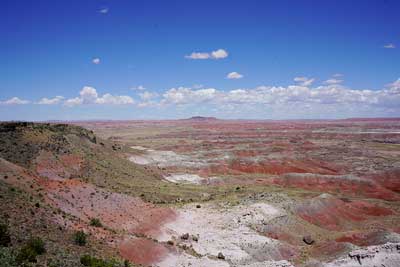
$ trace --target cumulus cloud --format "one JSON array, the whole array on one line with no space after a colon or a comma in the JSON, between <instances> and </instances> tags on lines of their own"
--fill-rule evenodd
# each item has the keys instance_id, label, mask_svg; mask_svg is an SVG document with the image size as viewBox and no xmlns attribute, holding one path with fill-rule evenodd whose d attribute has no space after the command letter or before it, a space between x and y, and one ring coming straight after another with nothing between
<instances>
[{"instance_id":1,"label":"cumulus cloud","mask_svg":"<svg viewBox=\"0 0 400 267\"><path fill-rule=\"evenodd\" d=\"M340 73L336 73L332 75L332 77L337 78L343 77L344 75Z\"/></svg>"},{"instance_id":2,"label":"cumulus cloud","mask_svg":"<svg viewBox=\"0 0 400 267\"><path fill-rule=\"evenodd\" d=\"M211 52L211 57L215 59L222 59L228 57L228 52L223 49L218 49L218 50Z\"/></svg>"},{"instance_id":3,"label":"cumulus cloud","mask_svg":"<svg viewBox=\"0 0 400 267\"><path fill-rule=\"evenodd\" d=\"M393 44L391 43L390 43L383 46L383 47L387 49L393 49L397 47Z\"/></svg>"},{"instance_id":4,"label":"cumulus cloud","mask_svg":"<svg viewBox=\"0 0 400 267\"><path fill-rule=\"evenodd\" d=\"M92 61L92 63L98 65L96 64L100 64L101 61L100 58L93 58Z\"/></svg>"},{"instance_id":5,"label":"cumulus cloud","mask_svg":"<svg viewBox=\"0 0 400 267\"><path fill-rule=\"evenodd\" d=\"M400 78L379 90L359 89L351 89L337 82L330 82L314 87L310 85L313 79L302 77L297 77L296 84L287 86L260 86L253 88L241 88L230 90L221 90L214 88L200 88L180 87L172 88L160 94L143 90L137 93L141 101L135 106L140 107L176 108L178 110L203 111L218 112L222 110L237 117L249 118L253 116L268 118L297 118L306 117L310 118L362 116L400 116ZM73 106L87 104L108 104L112 105L129 104L134 104L134 100L129 96L122 96L107 94L99 95L95 88L86 86L80 91L78 96L68 99L63 102L66 106ZM15 97L0 103L3 104L26 104L30 102ZM53 98L43 98L37 103L50 104L62 101L60 96Z\"/></svg>"},{"instance_id":6,"label":"cumulus cloud","mask_svg":"<svg viewBox=\"0 0 400 267\"><path fill-rule=\"evenodd\" d=\"M217 91L216 89L212 88L194 90L190 88L180 87L178 88L173 88L167 91L163 94L163 98L162 103L182 104L187 104L203 102L208 101L212 101L216 97Z\"/></svg>"},{"instance_id":7,"label":"cumulus cloud","mask_svg":"<svg viewBox=\"0 0 400 267\"><path fill-rule=\"evenodd\" d=\"M330 78L332 79L329 79L323 82L326 84L339 84L343 82L343 80L334 78Z\"/></svg>"},{"instance_id":8,"label":"cumulus cloud","mask_svg":"<svg viewBox=\"0 0 400 267\"><path fill-rule=\"evenodd\" d=\"M185 58L190 59L208 59L210 58L210 54L205 52L193 52L189 55L186 55Z\"/></svg>"},{"instance_id":9,"label":"cumulus cloud","mask_svg":"<svg viewBox=\"0 0 400 267\"><path fill-rule=\"evenodd\" d=\"M162 95L162 99L160 103L164 105L180 105L207 104L214 105L218 107L227 106L234 106L249 107L255 105L260 105L266 107L280 107L287 108L293 106L310 109L325 106L335 107L339 109L346 106L354 110L362 108L369 109L379 108L384 109L395 109L400 111L400 79L393 83L389 84L387 88L379 90L360 90L350 89L338 84L329 84L313 88L300 85L291 85L286 87L276 86L261 86L250 89L238 89L227 91L211 88L198 90L190 88L181 87L168 90ZM310 79L302 79L301 82L307 81Z\"/></svg>"},{"instance_id":10,"label":"cumulus cloud","mask_svg":"<svg viewBox=\"0 0 400 267\"><path fill-rule=\"evenodd\" d=\"M67 106L72 106L84 104L99 104L120 105L133 104L134 102L133 98L129 96L117 96L107 93L102 96L99 96L96 89L92 87L86 86L84 87L83 87L79 94L79 97L71 98L72 99L68 99L63 103Z\"/></svg>"},{"instance_id":11,"label":"cumulus cloud","mask_svg":"<svg viewBox=\"0 0 400 267\"><path fill-rule=\"evenodd\" d=\"M302 77L295 77L294 80L296 82L300 85L303 86L308 86L312 85L312 84L315 80L314 78Z\"/></svg>"},{"instance_id":12,"label":"cumulus cloud","mask_svg":"<svg viewBox=\"0 0 400 267\"><path fill-rule=\"evenodd\" d=\"M185 58L190 59L222 59L228 57L228 53L226 50L222 49L220 49L210 52L193 52L189 55L186 55Z\"/></svg>"},{"instance_id":13,"label":"cumulus cloud","mask_svg":"<svg viewBox=\"0 0 400 267\"><path fill-rule=\"evenodd\" d=\"M144 87L144 86L140 85L136 87L132 87L131 90L135 90L142 91L147 89Z\"/></svg>"},{"instance_id":14,"label":"cumulus cloud","mask_svg":"<svg viewBox=\"0 0 400 267\"><path fill-rule=\"evenodd\" d=\"M4 101L0 101L0 104L7 105L18 105L29 104L30 102L31 101L21 99L17 97L13 97L9 99Z\"/></svg>"},{"instance_id":15,"label":"cumulus cloud","mask_svg":"<svg viewBox=\"0 0 400 267\"><path fill-rule=\"evenodd\" d=\"M53 98L43 98L37 102L37 104L46 105L53 105L58 104L65 98L62 96L57 96Z\"/></svg>"},{"instance_id":16,"label":"cumulus cloud","mask_svg":"<svg viewBox=\"0 0 400 267\"><path fill-rule=\"evenodd\" d=\"M400 90L400 78L398 79L392 83L388 84L387 87L395 90L398 89Z\"/></svg>"},{"instance_id":17,"label":"cumulus cloud","mask_svg":"<svg viewBox=\"0 0 400 267\"><path fill-rule=\"evenodd\" d=\"M157 97L158 95L157 93L153 92L144 91L144 92L139 94L140 98L144 101L147 101Z\"/></svg>"},{"instance_id":18,"label":"cumulus cloud","mask_svg":"<svg viewBox=\"0 0 400 267\"><path fill-rule=\"evenodd\" d=\"M227 74L226 78L229 79L240 79L244 77L243 75L237 72L231 72Z\"/></svg>"},{"instance_id":19,"label":"cumulus cloud","mask_svg":"<svg viewBox=\"0 0 400 267\"><path fill-rule=\"evenodd\" d=\"M81 98L77 97L69 99L67 99L64 103L64 105L71 107L73 106L80 105L84 102L83 101Z\"/></svg>"}]
</instances>

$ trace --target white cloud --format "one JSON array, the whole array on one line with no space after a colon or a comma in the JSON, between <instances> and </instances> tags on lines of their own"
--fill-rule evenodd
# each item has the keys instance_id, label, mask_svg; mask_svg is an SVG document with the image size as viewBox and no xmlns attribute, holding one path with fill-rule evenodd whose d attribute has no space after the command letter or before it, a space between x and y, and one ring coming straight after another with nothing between
<instances>
[{"instance_id":1,"label":"white cloud","mask_svg":"<svg viewBox=\"0 0 400 267\"><path fill-rule=\"evenodd\" d=\"M136 87L132 87L131 90L137 90L142 91L146 89L144 86L140 85Z\"/></svg>"},{"instance_id":2,"label":"white cloud","mask_svg":"<svg viewBox=\"0 0 400 267\"><path fill-rule=\"evenodd\" d=\"M189 55L186 55L185 58L190 59L222 59L228 57L228 53L226 50L222 49L218 49L218 50L210 52L193 52Z\"/></svg>"},{"instance_id":3,"label":"white cloud","mask_svg":"<svg viewBox=\"0 0 400 267\"><path fill-rule=\"evenodd\" d=\"M158 94L154 92L152 92L144 91L144 92L139 94L140 98L145 101L151 100L152 99L158 96Z\"/></svg>"},{"instance_id":4,"label":"white cloud","mask_svg":"<svg viewBox=\"0 0 400 267\"><path fill-rule=\"evenodd\" d=\"M103 9L102 7L99 11L99 13L103 14L107 14L109 12L109 8L105 7Z\"/></svg>"},{"instance_id":5,"label":"white cloud","mask_svg":"<svg viewBox=\"0 0 400 267\"><path fill-rule=\"evenodd\" d=\"M399 89L400 91L400 78L398 79L392 83L388 84L387 87L393 89Z\"/></svg>"},{"instance_id":6,"label":"white cloud","mask_svg":"<svg viewBox=\"0 0 400 267\"><path fill-rule=\"evenodd\" d=\"M164 100L163 98L162 103L171 103L180 105L181 104L187 104L196 103L213 100L216 96L217 90L213 88L193 90L190 88L181 87L177 88L173 88L167 91L163 94Z\"/></svg>"},{"instance_id":7,"label":"white cloud","mask_svg":"<svg viewBox=\"0 0 400 267\"><path fill-rule=\"evenodd\" d=\"M383 46L383 47L387 49L393 49L397 47L393 44L391 43L390 43Z\"/></svg>"},{"instance_id":8,"label":"white cloud","mask_svg":"<svg viewBox=\"0 0 400 267\"><path fill-rule=\"evenodd\" d=\"M211 57L215 59L222 59L228 57L228 52L226 50L222 49L217 49L219 50L214 51L211 53Z\"/></svg>"},{"instance_id":9,"label":"white cloud","mask_svg":"<svg viewBox=\"0 0 400 267\"><path fill-rule=\"evenodd\" d=\"M46 105L53 105L58 104L65 98L62 96L57 96L53 98L48 99L50 98L43 98L37 102L37 104Z\"/></svg>"},{"instance_id":10,"label":"white cloud","mask_svg":"<svg viewBox=\"0 0 400 267\"><path fill-rule=\"evenodd\" d=\"M105 104L120 105L133 104L134 102L133 98L132 98L129 96L114 96L110 94L106 93L108 94L105 94L101 97L97 99L95 103L98 104Z\"/></svg>"},{"instance_id":11,"label":"white cloud","mask_svg":"<svg viewBox=\"0 0 400 267\"><path fill-rule=\"evenodd\" d=\"M100 58L93 58L92 63L98 65L96 64L100 64L101 61Z\"/></svg>"},{"instance_id":12,"label":"white cloud","mask_svg":"<svg viewBox=\"0 0 400 267\"><path fill-rule=\"evenodd\" d=\"M65 106L69 106L70 107L78 105L80 105L84 102L83 101L81 98L77 97L71 99L67 99L64 103Z\"/></svg>"},{"instance_id":13,"label":"white cloud","mask_svg":"<svg viewBox=\"0 0 400 267\"><path fill-rule=\"evenodd\" d=\"M210 58L210 54L209 53L201 52L193 52L189 55L186 55L185 58L190 59L208 59Z\"/></svg>"},{"instance_id":14,"label":"white cloud","mask_svg":"<svg viewBox=\"0 0 400 267\"><path fill-rule=\"evenodd\" d=\"M323 82L326 84L332 84L330 85L335 84L339 84L343 82L343 80L339 79L338 79L333 78L329 79Z\"/></svg>"},{"instance_id":15,"label":"white cloud","mask_svg":"<svg viewBox=\"0 0 400 267\"><path fill-rule=\"evenodd\" d=\"M73 106L83 104L99 104L120 105L133 104L134 102L133 98L129 96L117 96L107 93L102 96L99 97L99 96L96 89L92 87L86 86L85 85L80 92L80 96L66 100L64 103L67 106Z\"/></svg>"},{"instance_id":16,"label":"white cloud","mask_svg":"<svg viewBox=\"0 0 400 267\"><path fill-rule=\"evenodd\" d=\"M243 78L243 75L238 73L239 72L229 72L231 73L227 74L226 78L229 79L239 79Z\"/></svg>"},{"instance_id":17,"label":"white cloud","mask_svg":"<svg viewBox=\"0 0 400 267\"><path fill-rule=\"evenodd\" d=\"M362 89L362 90L348 88L339 83L324 83L318 87L304 86L304 84L311 84L313 79L297 76L296 85L282 86L259 86L255 88L240 88L232 90L219 90L215 88L196 88L180 87L172 88L159 95L154 92L142 91L137 94L141 100L136 107L146 107L172 109L173 112L182 112L186 109L190 112L216 112L227 112L237 117L249 118L253 117L264 118L330 118L360 116L400 116L400 78L393 82L386 85L383 89L377 90ZM63 105L70 106L89 104L108 104L112 105L129 104L134 104L134 100L129 96L122 96L107 94L99 95L95 88L86 86L82 89L77 97L65 100ZM26 104L30 102L15 97L0 103L3 104ZM46 104L57 103L61 97L43 98L38 103Z\"/></svg>"},{"instance_id":18,"label":"white cloud","mask_svg":"<svg viewBox=\"0 0 400 267\"><path fill-rule=\"evenodd\" d=\"M96 89L92 87L86 86L84 87L83 87L79 94L83 104L89 104L96 103L96 101L98 98L98 94Z\"/></svg>"},{"instance_id":19,"label":"white cloud","mask_svg":"<svg viewBox=\"0 0 400 267\"><path fill-rule=\"evenodd\" d=\"M251 89L238 89L227 91L211 88L198 90L190 88L181 87L168 90L163 94L160 103L163 105L192 105L201 104L201 106L208 105L213 105L217 107L228 106L235 106L240 110L246 109L258 105L265 108L281 107L290 111L290 107L295 107L300 110L314 110L319 116L318 109L328 107L337 109L346 108L353 110L383 110L394 110L400 113L400 79L390 84L386 89L376 90L360 90L350 89L338 84L329 84L313 88L301 85L291 85L286 87L276 86L261 86ZM309 81L309 79L300 79L302 83Z\"/></svg>"},{"instance_id":20,"label":"white cloud","mask_svg":"<svg viewBox=\"0 0 400 267\"><path fill-rule=\"evenodd\" d=\"M315 80L314 78L302 77L295 77L294 80L296 82L300 85L303 86L307 86L305 87L312 85L312 84Z\"/></svg>"},{"instance_id":21,"label":"white cloud","mask_svg":"<svg viewBox=\"0 0 400 267\"><path fill-rule=\"evenodd\" d=\"M29 104L30 102L31 101L21 99L17 97L13 97L9 99L4 101L0 101L0 104L7 105L18 105Z\"/></svg>"},{"instance_id":22,"label":"white cloud","mask_svg":"<svg viewBox=\"0 0 400 267\"><path fill-rule=\"evenodd\" d=\"M340 73L335 73L337 74L333 74L332 77L337 78L343 77L344 75Z\"/></svg>"}]
</instances>

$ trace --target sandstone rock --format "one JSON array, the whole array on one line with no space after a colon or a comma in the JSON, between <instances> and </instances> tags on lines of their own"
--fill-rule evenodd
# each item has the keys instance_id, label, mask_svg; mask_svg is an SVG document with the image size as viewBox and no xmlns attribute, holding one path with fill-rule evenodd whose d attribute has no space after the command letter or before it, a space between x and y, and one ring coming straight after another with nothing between
<instances>
[{"instance_id":1,"label":"sandstone rock","mask_svg":"<svg viewBox=\"0 0 400 267\"><path fill-rule=\"evenodd\" d=\"M189 239L189 235L190 234L187 233L183 234L180 238L183 240L188 240Z\"/></svg>"},{"instance_id":2,"label":"sandstone rock","mask_svg":"<svg viewBox=\"0 0 400 267\"><path fill-rule=\"evenodd\" d=\"M303 237L303 242L307 244L307 245L311 245L316 241L309 235Z\"/></svg>"}]
</instances>

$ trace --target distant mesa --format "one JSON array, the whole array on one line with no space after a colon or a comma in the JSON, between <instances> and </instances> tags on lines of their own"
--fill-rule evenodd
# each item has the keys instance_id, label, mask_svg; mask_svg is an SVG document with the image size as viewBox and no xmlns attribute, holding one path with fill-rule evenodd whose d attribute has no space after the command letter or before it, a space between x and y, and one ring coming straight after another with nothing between
<instances>
[{"instance_id":1,"label":"distant mesa","mask_svg":"<svg viewBox=\"0 0 400 267\"><path fill-rule=\"evenodd\" d=\"M209 117L197 116L193 116L193 117L186 119L183 120L196 121L214 121L218 119L215 117Z\"/></svg>"}]
</instances>

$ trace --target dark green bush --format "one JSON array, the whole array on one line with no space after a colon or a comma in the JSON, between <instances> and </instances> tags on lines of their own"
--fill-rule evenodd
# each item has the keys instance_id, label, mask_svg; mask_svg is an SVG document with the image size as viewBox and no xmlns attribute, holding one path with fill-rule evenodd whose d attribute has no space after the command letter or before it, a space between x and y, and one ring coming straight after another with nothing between
<instances>
[{"instance_id":1,"label":"dark green bush","mask_svg":"<svg viewBox=\"0 0 400 267\"><path fill-rule=\"evenodd\" d=\"M46 252L45 245L44 241L40 238L32 238L28 241L27 245L33 249L38 255L42 255L43 254Z\"/></svg>"},{"instance_id":2,"label":"dark green bush","mask_svg":"<svg viewBox=\"0 0 400 267\"><path fill-rule=\"evenodd\" d=\"M11 239L10 235L8 231L8 226L5 224L0 224L0 246L4 247L10 245L11 241Z\"/></svg>"},{"instance_id":3,"label":"dark green bush","mask_svg":"<svg viewBox=\"0 0 400 267\"><path fill-rule=\"evenodd\" d=\"M31 262L36 262L36 257L45 253L46 252L45 245L44 241L42 239L38 238L31 238L27 243L26 245L22 247L16 258L17 262L21 263L26 261Z\"/></svg>"},{"instance_id":4,"label":"dark green bush","mask_svg":"<svg viewBox=\"0 0 400 267\"><path fill-rule=\"evenodd\" d=\"M20 264L24 262L37 262L36 258L38 254L30 247L26 246L22 247L18 254L16 258L16 261Z\"/></svg>"},{"instance_id":5,"label":"dark green bush","mask_svg":"<svg viewBox=\"0 0 400 267\"><path fill-rule=\"evenodd\" d=\"M105 260L90 256L91 255L82 255L80 259L81 264L88 267L119 267L120 265L117 261L113 260Z\"/></svg>"},{"instance_id":6,"label":"dark green bush","mask_svg":"<svg viewBox=\"0 0 400 267\"><path fill-rule=\"evenodd\" d=\"M102 227L102 223L101 223L100 219L96 218L92 218L90 221L90 225L93 226L98 227Z\"/></svg>"},{"instance_id":7,"label":"dark green bush","mask_svg":"<svg viewBox=\"0 0 400 267\"><path fill-rule=\"evenodd\" d=\"M78 246L82 246L86 245L87 241L86 239L87 235L82 231L78 231L74 233L74 240L75 244L80 245Z\"/></svg>"}]
</instances>

